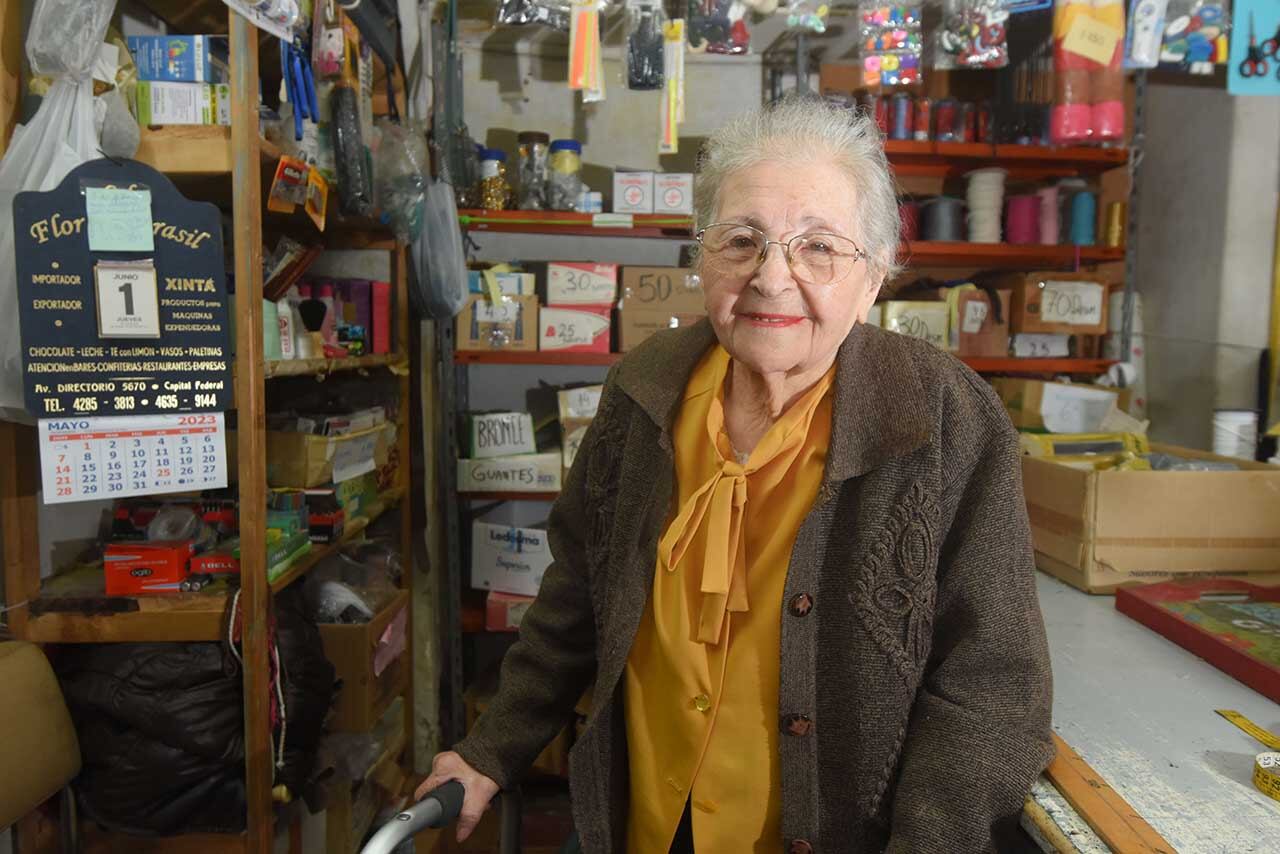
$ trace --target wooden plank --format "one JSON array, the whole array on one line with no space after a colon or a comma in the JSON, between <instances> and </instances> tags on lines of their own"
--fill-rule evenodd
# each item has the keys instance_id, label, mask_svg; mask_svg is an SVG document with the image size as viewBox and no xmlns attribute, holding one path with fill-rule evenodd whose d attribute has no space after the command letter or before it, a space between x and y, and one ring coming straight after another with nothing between
<instances>
[{"instance_id":1,"label":"wooden plank","mask_svg":"<svg viewBox=\"0 0 1280 854\"><path fill-rule=\"evenodd\" d=\"M238 412L239 524L241 547L241 608L243 632L247 822L247 850L252 854L271 854L273 843L273 806L272 802L273 750L270 727L270 673L268 663L268 633L271 590L266 578L266 526L265 389L263 372L262 287L261 171L258 124L258 31L244 18L228 11L230 37L234 250L237 289L235 302L237 346L236 403Z\"/></svg>"},{"instance_id":2,"label":"wooden plank","mask_svg":"<svg viewBox=\"0 0 1280 854\"><path fill-rule=\"evenodd\" d=\"M1115 851L1127 854L1176 854L1175 849L1158 833L1055 732L1053 736L1057 754L1045 773L1048 778L1076 811L1084 818L1103 841Z\"/></svg>"},{"instance_id":3,"label":"wooden plank","mask_svg":"<svg viewBox=\"0 0 1280 854\"><path fill-rule=\"evenodd\" d=\"M322 377L332 373L354 371L366 371L386 367L398 372L407 371L406 358L401 352L390 354L340 358L292 359L272 360L265 363L264 374L266 378L307 375Z\"/></svg>"},{"instance_id":4,"label":"wooden plank","mask_svg":"<svg viewBox=\"0 0 1280 854\"><path fill-rule=\"evenodd\" d=\"M1057 854L1075 854L1077 849L1042 807L1029 797L1024 805L1022 817L1022 825L1043 849Z\"/></svg>"},{"instance_id":5,"label":"wooden plank","mask_svg":"<svg viewBox=\"0 0 1280 854\"><path fill-rule=\"evenodd\" d=\"M190 601L175 601L172 608L151 606L145 610L107 615L93 615L53 612L31 617L28 623L27 639L41 643L77 643L219 641L225 636L227 598L222 596L197 596Z\"/></svg>"},{"instance_id":6,"label":"wooden plank","mask_svg":"<svg viewBox=\"0 0 1280 854\"><path fill-rule=\"evenodd\" d=\"M22 639L27 636L29 611L25 603L38 595L40 582L40 556L37 493L39 488L38 453L35 428L0 420L0 528L2 532L5 587L6 620L12 637Z\"/></svg>"}]
</instances>

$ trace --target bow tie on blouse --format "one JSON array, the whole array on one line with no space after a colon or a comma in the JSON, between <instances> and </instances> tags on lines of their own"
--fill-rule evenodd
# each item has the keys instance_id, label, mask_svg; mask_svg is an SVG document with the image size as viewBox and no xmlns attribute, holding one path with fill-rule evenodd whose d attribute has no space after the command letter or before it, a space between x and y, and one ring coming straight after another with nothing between
<instances>
[{"instance_id":1,"label":"bow tie on blouse","mask_svg":"<svg viewBox=\"0 0 1280 854\"><path fill-rule=\"evenodd\" d=\"M725 431L723 401L721 393L711 402L707 420L707 430L717 469L683 504L659 544L659 558L666 572L673 572L684 563L696 534L705 527L705 552L700 556L702 572L700 586L702 600L696 639L710 645L719 644L727 613L748 611L746 546L743 528L749 480L767 491L783 479L803 449L819 402L830 388L834 375L834 369L810 389L773 425L747 459L741 464Z\"/></svg>"}]
</instances>

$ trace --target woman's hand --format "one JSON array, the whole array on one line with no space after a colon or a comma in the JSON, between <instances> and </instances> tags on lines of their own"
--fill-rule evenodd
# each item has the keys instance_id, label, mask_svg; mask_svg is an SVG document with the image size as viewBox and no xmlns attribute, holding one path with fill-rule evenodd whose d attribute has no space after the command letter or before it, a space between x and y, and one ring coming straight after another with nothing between
<instances>
[{"instance_id":1,"label":"woman's hand","mask_svg":"<svg viewBox=\"0 0 1280 854\"><path fill-rule=\"evenodd\" d=\"M437 755L434 759L431 773L415 792L415 802L422 799L428 792L448 782L456 780L462 784L465 791L464 800L457 826L457 841L461 843L467 839L474 830L492 800L499 793L499 786L491 779L478 772L464 761L460 755L454 752L445 752Z\"/></svg>"}]
</instances>

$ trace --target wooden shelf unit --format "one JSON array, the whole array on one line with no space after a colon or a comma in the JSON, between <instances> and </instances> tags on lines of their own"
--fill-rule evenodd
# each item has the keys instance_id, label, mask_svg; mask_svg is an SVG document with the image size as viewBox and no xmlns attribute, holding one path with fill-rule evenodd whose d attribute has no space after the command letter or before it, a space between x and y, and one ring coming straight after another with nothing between
<instances>
[{"instance_id":1,"label":"wooden shelf unit","mask_svg":"<svg viewBox=\"0 0 1280 854\"><path fill-rule=\"evenodd\" d=\"M225 234L238 288L230 306L235 318L235 404L241 428L236 431L242 556L239 605L244 617L243 663L247 830L238 834L194 834L157 839L110 833L85 825L86 851L170 852L271 854L275 839L267 627L272 595L298 579L344 543L359 536L372 519L399 504L400 533L397 545L406 566L411 564L410 418L408 252L381 223L332 215L322 236L303 214L286 219L264 211L265 195L281 149L260 136L258 110L260 82L271 85L278 45L218 0L144 0L144 5L180 33L229 33L232 102L230 126L143 128L136 159L166 173L189 198L212 201L231 212L232 227ZM340 543L315 547L273 582L267 581L266 546L265 405L269 378L385 368L397 374L396 393L402 402L396 440L400 462L397 480L365 517L350 522ZM265 232L298 231L330 248L361 248L389 251L395 304L395 354L348 359L264 363L262 335L262 264ZM39 596L41 548L38 529L40 478L35 429L10 422L0 422L0 509L8 627L13 638L44 643L150 641L217 641L224 638L229 598L225 592L140 598L138 611L105 615L59 613L29 614L26 604ZM399 663L405 671L397 693L404 698L404 733L393 759L412 743L413 707L410 649ZM26 851L37 823L18 823L18 850ZM408 597L414 572L406 571L404 596Z\"/></svg>"}]
</instances>

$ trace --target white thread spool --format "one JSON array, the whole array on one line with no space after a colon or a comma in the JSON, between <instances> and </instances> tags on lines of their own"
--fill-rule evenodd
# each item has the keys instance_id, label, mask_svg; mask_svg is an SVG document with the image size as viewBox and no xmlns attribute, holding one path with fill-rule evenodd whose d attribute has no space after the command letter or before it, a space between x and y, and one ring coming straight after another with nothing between
<instances>
[{"instance_id":1,"label":"white thread spool","mask_svg":"<svg viewBox=\"0 0 1280 854\"><path fill-rule=\"evenodd\" d=\"M1253 460L1256 456L1258 413L1252 410L1232 409L1221 409L1214 412L1213 421L1213 449L1215 454L1222 456Z\"/></svg>"},{"instance_id":2,"label":"white thread spool","mask_svg":"<svg viewBox=\"0 0 1280 854\"><path fill-rule=\"evenodd\" d=\"M1004 186L1007 173L1004 169L993 167L973 171L967 174L968 232L970 242L997 243L1001 242L1001 225L1004 197Z\"/></svg>"}]
</instances>

